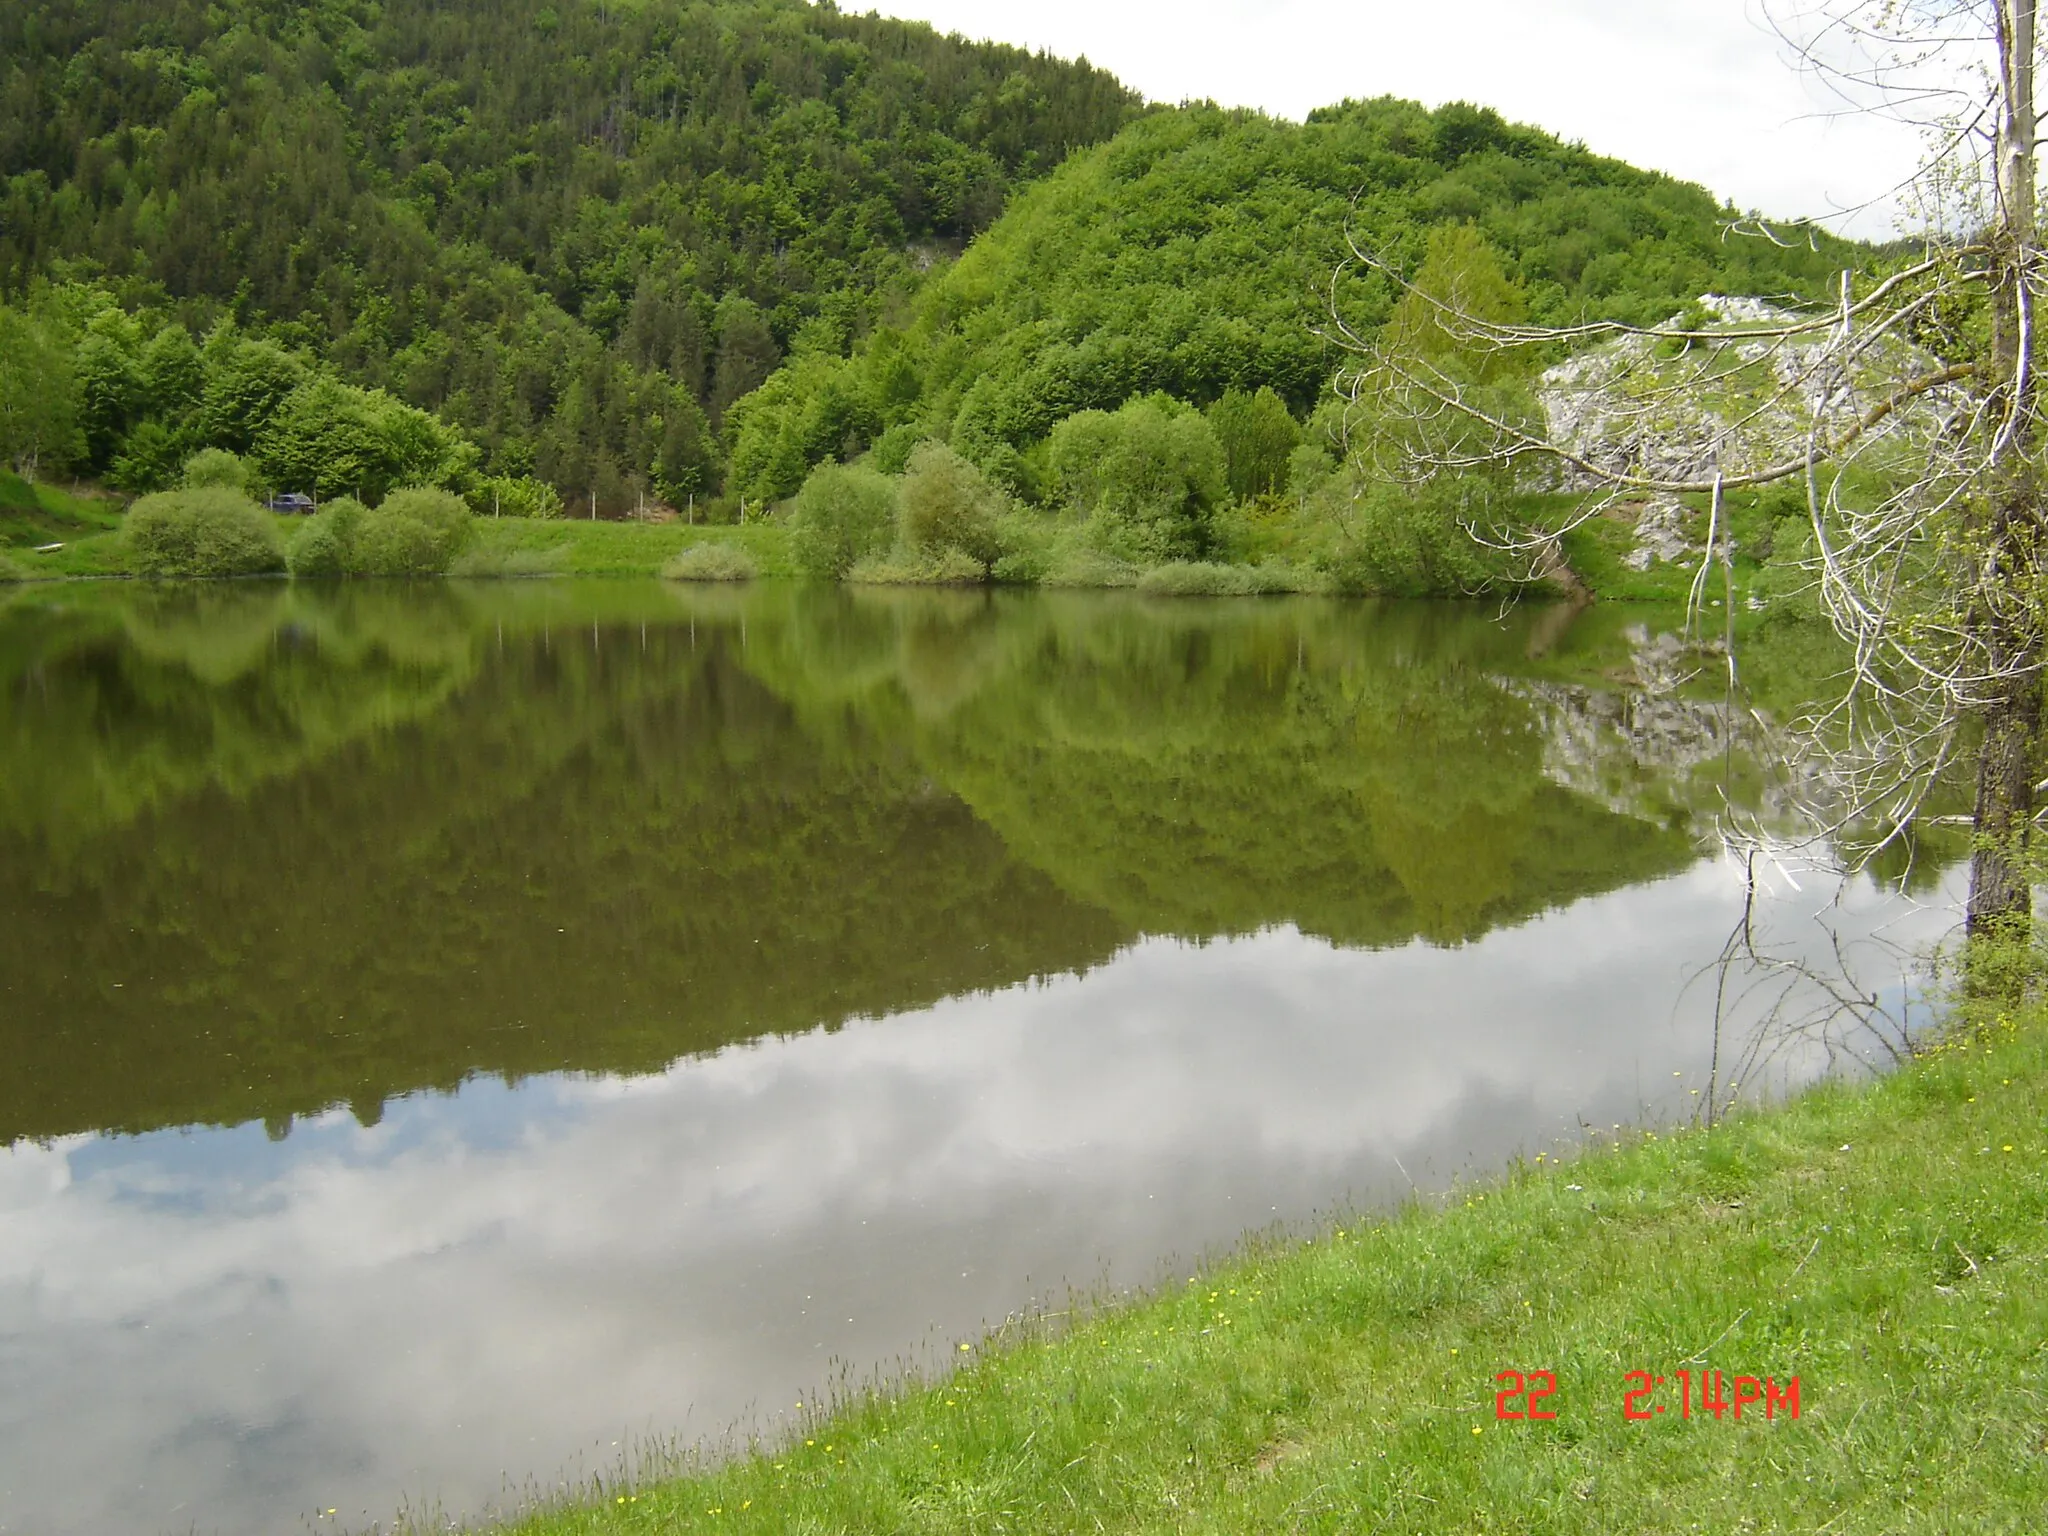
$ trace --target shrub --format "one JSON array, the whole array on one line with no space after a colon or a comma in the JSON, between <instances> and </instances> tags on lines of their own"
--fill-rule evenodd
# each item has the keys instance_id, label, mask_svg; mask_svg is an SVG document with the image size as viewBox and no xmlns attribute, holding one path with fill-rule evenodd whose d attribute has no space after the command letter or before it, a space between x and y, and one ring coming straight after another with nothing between
<instances>
[{"instance_id":1,"label":"shrub","mask_svg":"<svg viewBox=\"0 0 2048 1536\"><path fill-rule=\"evenodd\" d=\"M985 567L1003 553L998 527L1009 502L1003 492L979 469L944 444L929 442L919 445L908 457L900 494L903 541L913 550L930 557L954 551Z\"/></svg>"},{"instance_id":2,"label":"shrub","mask_svg":"<svg viewBox=\"0 0 2048 1536\"><path fill-rule=\"evenodd\" d=\"M552 485L529 476L496 476L479 480L468 496L469 507L478 515L540 520L558 519L564 515L564 503L559 493Z\"/></svg>"},{"instance_id":3,"label":"shrub","mask_svg":"<svg viewBox=\"0 0 2048 1536\"><path fill-rule=\"evenodd\" d=\"M535 548L494 541L474 543L455 558L448 568L448 575L467 578L531 578L558 575L566 568L570 552L566 544Z\"/></svg>"},{"instance_id":4,"label":"shrub","mask_svg":"<svg viewBox=\"0 0 2048 1536\"><path fill-rule=\"evenodd\" d=\"M667 579L683 581L743 581L753 579L758 573L756 562L748 550L729 543L708 541L691 545L665 563L661 574Z\"/></svg>"},{"instance_id":5,"label":"shrub","mask_svg":"<svg viewBox=\"0 0 2048 1536\"><path fill-rule=\"evenodd\" d=\"M292 541L290 568L295 576L417 576L445 574L467 542L472 528L472 516L461 498L449 492L430 489L409 489L392 493L377 508L367 509L351 498L338 498L313 517Z\"/></svg>"},{"instance_id":6,"label":"shrub","mask_svg":"<svg viewBox=\"0 0 2048 1536\"><path fill-rule=\"evenodd\" d=\"M289 568L294 578L328 578L352 574L356 565L356 536L366 509L353 498L343 497L328 503L302 526L292 539L288 555Z\"/></svg>"},{"instance_id":7,"label":"shrub","mask_svg":"<svg viewBox=\"0 0 2048 1536\"><path fill-rule=\"evenodd\" d=\"M1244 500L1284 490L1288 482L1290 457L1301 442L1301 433L1285 403L1272 388L1263 386L1254 394L1231 388L1208 408L1206 416L1217 436L1225 457L1228 486L1233 495Z\"/></svg>"},{"instance_id":8,"label":"shrub","mask_svg":"<svg viewBox=\"0 0 2048 1536\"><path fill-rule=\"evenodd\" d=\"M810 473L796 496L791 525L791 554L798 568L811 575L841 577L861 558L883 551L894 537L898 495L894 482L870 468L827 463Z\"/></svg>"},{"instance_id":9,"label":"shrub","mask_svg":"<svg viewBox=\"0 0 2048 1536\"><path fill-rule=\"evenodd\" d=\"M1347 488L1334 481L1324 495L1353 497L1348 513L1339 522L1323 563L1339 591L1395 596L1469 596L1515 583L1507 558L1475 538L1469 529L1490 522L1488 487L1475 476L1442 479L1416 488L1380 484Z\"/></svg>"},{"instance_id":10,"label":"shrub","mask_svg":"<svg viewBox=\"0 0 2048 1536\"><path fill-rule=\"evenodd\" d=\"M1252 595L1273 590L1259 568L1206 562L1171 562L1147 570L1137 581L1138 590L1149 595L1170 596L1235 596Z\"/></svg>"},{"instance_id":11,"label":"shrub","mask_svg":"<svg viewBox=\"0 0 2048 1536\"><path fill-rule=\"evenodd\" d=\"M230 490L252 499L257 497L258 487L251 469L238 454L219 448L205 448L187 458L182 466L181 485L188 490L215 488Z\"/></svg>"},{"instance_id":12,"label":"shrub","mask_svg":"<svg viewBox=\"0 0 2048 1536\"><path fill-rule=\"evenodd\" d=\"M3 553L0 553L0 584L23 582L28 579L28 573L19 565Z\"/></svg>"},{"instance_id":13,"label":"shrub","mask_svg":"<svg viewBox=\"0 0 2048 1536\"><path fill-rule=\"evenodd\" d=\"M1230 565L1210 562L1174 562L1148 569L1137 581L1138 591L1154 596L1241 596L1328 591L1330 584L1328 578L1315 571L1280 563Z\"/></svg>"},{"instance_id":14,"label":"shrub","mask_svg":"<svg viewBox=\"0 0 2048 1536\"><path fill-rule=\"evenodd\" d=\"M441 489L411 488L393 492L361 519L356 538L356 569L360 574L382 576L419 576L445 573L470 536L472 516L462 497Z\"/></svg>"},{"instance_id":15,"label":"shrub","mask_svg":"<svg viewBox=\"0 0 2048 1536\"><path fill-rule=\"evenodd\" d=\"M353 574L386 577L418 577L445 573L454 556L430 526L413 519L384 512L380 507L365 514L355 540Z\"/></svg>"},{"instance_id":16,"label":"shrub","mask_svg":"<svg viewBox=\"0 0 2048 1536\"><path fill-rule=\"evenodd\" d=\"M1140 568L1105 552L1082 545L1072 545L1058 551L1041 579L1043 585L1057 587L1091 587L1110 588L1135 586L1140 574Z\"/></svg>"},{"instance_id":17,"label":"shrub","mask_svg":"<svg viewBox=\"0 0 2048 1536\"><path fill-rule=\"evenodd\" d=\"M918 423L900 423L882 432L876 439L872 447L869 460L871 467L884 474L899 475L903 473L916 449L929 439L929 430Z\"/></svg>"},{"instance_id":18,"label":"shrub","mask_svg":"<svg viewBox=\"0 0 2048 1536\"><path fill-rule=\"evenodd\" d=\"M429 487L410 487L394 491L379 504L377 511L419 522L450 539L466 540L472 525L472 514L462 497L448 490Z\"/></svg>"},{"instance_id":19,"label":"shrub","mask_svg":"<svg viewBox=\"0 0 2048 1536\"><path fill-rule=\"evenodd\" d=\"M1055 427L1048 441L1049 467L1066 503L1099 523L1105 548L1115 556L1144 563L1197 558L1207 551L1211 514L1226 492L1224 456L1214 430L1201 416L1167 397L1152 396L1129 402L1114 413L1091 410L1072 415Z\"/></svg>"},{"instance_id":20,"label":"shrub","mask_svg":"<svg viewBox=\"0 0 2048 1536\"><path fill-rule=\"evenodd\" d=\"M279 572L286 567L284 543L272 519L244 495L220 486L160 493L142 498L129 511L123 529L140 571L157 576L219 577Z\"/></svg>"},{"instance_id":21,"label":"shrub","mask_svg":"<svg viewBox=\"0 0 2048 1536\"><path fill-rule=\"evenodd\" d=\"M1001 551L991 567L991 576L1001 583L1034 584L1043 581L1053 566L1063 535L1072 539L1075 530L1062 528L1056 521L1041 514L1013 509L999 519L996 530Z\"/></svg>"},{"instance_id":22,"label":"shrub","mask_svg":"<svg viewBox=\"0 0 2048 1536\"><path fill-rule=\"evenodd\" d=\"M880 585L957 585L978 584L986 580L987 570L985 564L958 550L947 549L934 553L899 551L865 557L848 570L845 579L854 583Z\"/></svg>"}]
</instances>

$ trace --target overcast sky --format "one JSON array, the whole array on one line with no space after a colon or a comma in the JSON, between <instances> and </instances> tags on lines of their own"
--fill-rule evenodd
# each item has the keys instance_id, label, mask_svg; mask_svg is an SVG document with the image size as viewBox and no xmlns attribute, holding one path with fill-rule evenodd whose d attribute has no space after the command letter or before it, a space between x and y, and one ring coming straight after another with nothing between
<instances>
[{"instance_id":1,"label":"overcast sky","mask_svg":"<svg viewBox=\"0 0 2048 1536\"><path fill-rule=\"evenodd\" d=\"M1828 98L1787 64L1781 43L1761 25L1758 0L947 0L883 0L875 9L967 34L1091 59L1155 101L1211 98L1298 120L1311 109L1345 99L1394 94L1436 105L1453 98L1474 101L1605 153L1702 183L1719 196L1777 217L1826 216L1883 194L1906 174L1921 148L1913 132L1861 118L1827 120ZM1889 210L1832 223L1847 233L1883 237L1894 227ZM865 0L841 0L845 10L866 9Z\"/></svg>"}]
</instances>

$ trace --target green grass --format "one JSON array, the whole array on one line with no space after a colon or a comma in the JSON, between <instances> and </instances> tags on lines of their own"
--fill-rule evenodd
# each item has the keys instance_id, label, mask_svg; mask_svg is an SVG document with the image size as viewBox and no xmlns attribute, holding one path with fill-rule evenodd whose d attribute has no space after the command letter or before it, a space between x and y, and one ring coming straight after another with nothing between
<instances>
[{"instance_id":1,"label":"green grass","mask_svg":"<svg viewBox=\"0 0 2048 1536\"><path fill-rule=\"evenodd\" d=\"M569 519L542 521L481 519L478 524L477 544L487 548L544 553L561 562L558 568L567 575L658 576L671 559L695 544L715 542L728 544L749 554L762 576L784 576L797 574L789 559L787 530L777 524L757 524L735 527L692 526L682 523L654 524Z\"/></svg>"},{"instance_id":2,"label":"green grass","mask_svg":"<svg viewBox=\"0 0 2048 1536\"><path fill-rule=\"evenodd\" d=\"M1296 1246L1257 1247L1155 1298L1074 1326L962 1352L960 1371L935 1385L858 1398L725 1465L660 1483L599 1485L586 1503L542 1513L515 1528L529 1536L582 1532L1617 1532L2037 1532L2048 1497L2048 1022L1994 1029L1871 1086L1831 1086L1710 1130L1638 1137L1560 1165L1541 1160L1427 1210L1331 1228ZM1801 1416L1622 1419L1623 1376L1701 1367L1801 1383ZM1497 1422L1495 1372L1555 1370L1554 1423Z\"/></svg>"},{"instance_id":3,"label":"green grass","mask_svg":"<svg viewBox=\"0 0 2048 1536\"><path fill-rule=\"evenodd\" d=\"M1234 565L1203 562L1174 561L1147 569L1136 582L1137 591L1153 596L1252 596L1285 593L1327 591L1327 585L1313 571L1275 563Z\"/></svg>"},{"instance_id":4,"label":"green grass","mask_svg":"<svg viewBox=\"0 0 2048 1536\"><path fill-rule=\"evenodd\" d=\"M759 572L753 557L746 549L731 541L702 540L689 546L666 562L662 569L662 576L668 580L710 582L731 582L752 580Z\"/></svg>"},{"instance_id":5,"label":"green grass","mask_svg":"<svg viewBox=\"0 0 2048 1536\"><path fill-rule=\"evenodd\" d=\"M119 526L122 511L118 503L77 495L42 482L33 485L8 472L0 471L0 551L18 579L75 574L65 567L81 563L77 550L82 546L96 548L116 542L111 535ZM36 547L59 542L66 548L47 555L35 554ZM108 553L104 550L99 557L85 556L86 574L100 574L95 561Z\"/></svg>"},{"instance_id":6,"label":"green grass","mask_svg":"<svg viewBox=\"0 0 2048 1536\"><path fill-rule=\"evenodd\" d=\"M1657 561L1642 571L1631 570L1622 562L1636 545L1633 508L1618 515L1593 516L1564 536L1562 543L1567 560L1592 592L1605 601L1685 603L1698 572L1700 556L1697 552L1676 561ZM1756 552L1765 548L1771 520L1754 492L1731 493L1726 506L1734 537L1733 586L1738 608L1746 605L1764 571ZM1524 498L1526 515L1536 523L1551 526L1578 511L1582 497L1543 495ZM1704 545L1710 520L1706 495L1691 495L1681 498L1690 510L1686 532L1696 544ZM1710 607L1724 598L1723 575L1717 564L1708 573L1702 595Z\"/></svg>"},{"instance_id":7,"label":"green grass","mask_svg":"<svg viewBox=\"0 0 2048 1536\"><path fill-rule=\"evenodd\" d=\"M458 575L656 576L679 552L700 544L721 543L745 552L762 576L795 575L788 556L786 529L772 524L726 527L565 520L539 521L480 518L472 545L459 562ZM41 555L21 546L5 550L22 576L32 579L134 575L133 558L119 532L120 513L109 504L63 498L78 509L64 549ZM302 519L282 515L278 520L287 541L302 525ZM62 494L37 486L45 502L55 504ZM65 537L57 534L37 542L52 542ZM0 482L0 499L8 488Z\"/></svg>"}]
</instances>

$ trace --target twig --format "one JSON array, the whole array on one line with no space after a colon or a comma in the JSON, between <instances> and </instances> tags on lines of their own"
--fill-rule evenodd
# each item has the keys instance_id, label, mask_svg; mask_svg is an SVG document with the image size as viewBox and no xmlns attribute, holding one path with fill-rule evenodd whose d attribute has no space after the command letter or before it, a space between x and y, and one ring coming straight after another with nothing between
<instances>
[{"instance_id":1,"label":"twig","mask_svg":"<svg viewBox=\"0 0 2048 1536\"><path fill-rule=\"evenodd\" d=\"M1806 1263L1818 1248L1822 1239L1817 1235L1813 1243L1783 1284L1789 1285L1803 1269Z\"/></svg>"},{"instance_id":2,"label":"twig","mask_svg":"<svg viewBox=\"0 0 2048 1536\"><path fill-rule=\"evenodd\" d=\"M1683 1365L1690 1365L1701 1361L1711 1350L1728 1337L1750 1313L1750 1309L1745 1308L1710 1344L1679 1362Z\"/></svg>"}]
</instances>

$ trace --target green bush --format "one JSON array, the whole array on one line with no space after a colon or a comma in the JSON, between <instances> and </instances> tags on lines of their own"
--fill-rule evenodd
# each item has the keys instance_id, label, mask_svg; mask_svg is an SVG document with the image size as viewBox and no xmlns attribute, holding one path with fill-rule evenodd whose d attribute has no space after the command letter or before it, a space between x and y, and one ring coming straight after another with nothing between
<instances>
[{"instance_id":1,"label":"green bush","mask_svg":"<svg viewBox=\"0 0 2048 1536\"><path fill-rule=\"evenodd\" d=\"M898 501L896 484L871 468L827 463L812 471L797 494L791 522L791 554L799 569L811 575L841 578L858 560L885 550L894 538Z\"/></svg>"},{"instance_id":2,"label":"green bush","mask_svg":"<svg viewBox=\"0 0 2048 1536\"><path fill-rule=\"evenodd\" d=\"M915 450L930 438L929 430L921 424L905 422L890 427L877 437L870 452L869 461L871 467L884 474L899 475L905 471Z\"/></svg>"},{"instance_id":3,"label":"green bush","mask_svg":"<svg viewBox=\"0 0 2048 1536\"><path fill-rule=\"evenodd\" d=\"M1315 590L1322 585L1311 574L1283 566L1229 565L1209 562L1172 562L1148 569L1137 581L1138 591L1156 596L1243 596Z\"/></svg>"},{"instance_id":4,"label":"green bush","mask_svg":"<svg viewBox=\"0 0 2048 1536\"><path fill-rule=\"evenodd\" d=\"M289 569L294 578L328 578L352 574L356 567L356 541L358 529L367 509L353 498L343 497L330 502L304 523L292 539L288 554Z\"/></svg>"},{"instance_id":5,"label":"green bush","mask_svg":"<svg viewBox=\"0 0 2048 1536\"><path fill-rule=\"evenodd\" d=\"M1290 457L1301 443L1301 432L1282 398L1267 385L1252 393L1230 388L1205 412L1225 455L1227 481L1231 493L1242 500L1285 490L1289 479Z\"/></svg>"},{"instance_id":6,"label":"green bush","mask_svg":"<svg viewBox=\"0 0 2048 1536\"><path fill-rule=\"evenodd\" d=\"M692 545L671 558L664 566L661 574L667 579L683 581L743 581L753 579L758 573L757 563L747 550L728 543L707 541Z\"/></svg>"},{"instance_id":7,"label":"green bush","mask_svg":"<svg viewBox=\"0 0 2048 1536\"><path fill-rule=\"evenodd\" d=\"M955 551L986 568L1004 552L998 530L1009 499L983 472L944 444L928 442L919 445L908 457L900 493L902 531L906 545L927 557Z\"/></svg>"},{"instance_id":8,"label":"green bush","mask_svg":"<svg viewBox=\"0 0 2048 1536\"><path fill-rule=\"evenodd\" d=\"M444 574L452 560L452 551L447 550L434 529L416 520L383 512L380 507L366 514L359 529L354 550L354 574L381 577L417 577Z\"/></svg>"},{"instance_id":9,"label":"green bush","mask_svg":"<svg viewBox=\"0 0 2048 1536\"><path fill-rule=\"evenodd\" d=\"M858 561L847 571L845 579L851 583L879 585L958 585L979 584L987 579L987 565L960 551L948 549L929 553L907 550L896 550L866 557Z\"/></svg>"},{"instance_id":10,"label":"green bush","mask_svg":"<svg viewBox=\"0 0 2048 1536\"><path fill-rule=\"evenodd\" d=\"M1136 586L1142 568L1102 551L1082 544L1068 544L1057 548L1041 582L1048 587L1115 588Z\"/></svg>"},{"instance_id":11,"label":"green bush","mask_svg":"<svg viewBox=\"0 0 2048 1536\"><path fill-rule=\"evenodd\" d=\"M1334 480L1324 493L1330 498L1350 497L1350 506L1331 521L1334 531L1322 561L1337 591L1392 596L1465 597L1516 584L1510 559L1473 535L1493 522L1490 484L1478 476L1446 477L1418 488L1379 484L1347 486Z\"/></svg>"},{"instance_id":12,"label":"green bush","mask_svg":"<svg viewBox=\"0 0 2048 1536\"><path fill-rule=\"evenodd\" d=\"M478 480L468 496L468 503L475 515L540 520L558 519L564 516L564 505L561 495L552 485L529 476L495 476Z\"/></svg>"},{"instance_id":13,"label":"green bush","mask_svg":"<svg viewBox=\"0 0 2048 1536\"><path fill-rule=\"evenodd\" d=\"M212 577L264 574L286 569L285 546L273 520L245 496L220 486L154 494L136 502L127 515L123 530L139 571L155 576Z\"/></svg>"},{"instance_id":14,"label":"green bush","mask_svg":"<svg viewBox=\"0 0 2048 1536\"><path fill-rule=\"evenodd\" d=\"M219 448L206 448L190 456L182 466L181 485L188 490L215 488L230 490L257 500L259 488L252 470L238 454Z\"/></svg>"},{"instance_id":15,"label":"green bush","mask_svg":"<svg viewBox=\"0 0 2048 1536\"><path fill-rule=\"evenodd\" d=\"M1064 528L1053 518L1021 509L1011 509L998 520L997 531L1000 552L989 573L998 583L1035 584L1044 581L1056 560L1063 534L1070 539L1076 530Z\"/></svg>"},{"instance_id":16,"label":"green bush","mask_svg":"<svg viewBox=\"0 0 2048 1536\"><path fill-rule=\"evenodd\" d=\"M1130 402L1113 413L1090 410L1071 415L1051 431L1048 447L1049 468L1067 505L1097 522L1107 553L1144 564L1198 558L1208 550L1211 514L1227 493L1223 450L1213 429L1203 417L1178 402L1157 395Z\"/></svg>"},{"instance_id":17,"label":"green bush","mask_svg":"<svg viewBox=\"0 0 2048 1536\"><path fill-rule=\"evenodd\" d=\"M0 553L0 584L15 583L27 580L29 575L23 568L3 553Z\"/></svg>"},{"instance_id":18,"label":"green bush","mask_svg":"<svg viewBox=\"0 0 2048 1536\"><path fill-rule=\"evenodd\" d=\"M462 497L436 489L410 489L394 492L373 510L346 496L329 503L302 528L291 543L290 567L294 576L419 576L447 574L472 533L473 519Z\"/></svg>"},{"instance_id":19,"label":"green bush","mask_svg":"<svg viewBox=\"0 0 2048 1536\"><path fill-rule=\"evenodd\" d=\"M473 522L472 513L462 497L448 490L429 487L409 487L394 491L383 500L376 509L380 513L421 523L450 544L450 555L469 537Z\"/></svg>"},{"instance_id":20,"label":"green bush","mask_svg":"<svg viewBox=\"0 0 2048 1536\"><path fill-rule=\"evenodd\" d=\"M368 576L421 576L445 574L469 537L473 517L462 497L440 489L412 488L394 492L359 520L354 543L353 573Z\"/></svg>"},{"instance_id":21,"label":"green bush","mask_svg":"<svg viewBox=\"0 0 2048 1536\"><path fill-rule=\"evenodd\" d=\"M562 544L540 547L523 547L517 544L485 538L474 541L451 561L447 574L454 577L512 579L546 577L563 574L572 555L569 546Z\"/></svg>"}]
</instances>

